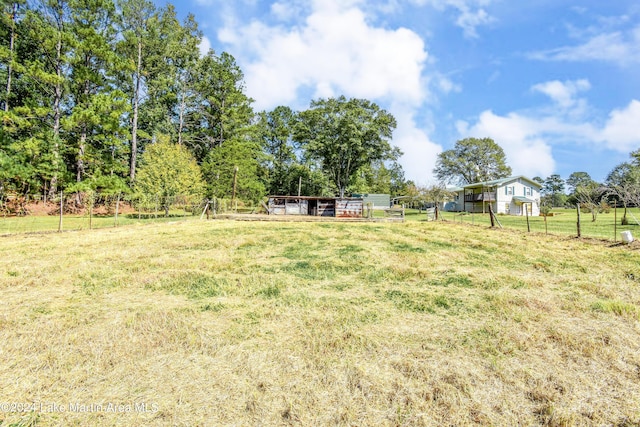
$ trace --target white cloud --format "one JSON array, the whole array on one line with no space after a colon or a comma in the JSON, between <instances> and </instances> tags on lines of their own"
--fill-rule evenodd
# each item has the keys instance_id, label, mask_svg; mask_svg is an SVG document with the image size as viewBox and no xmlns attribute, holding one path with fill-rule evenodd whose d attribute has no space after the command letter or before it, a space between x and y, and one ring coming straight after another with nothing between
<instances>
[{"instance_id":1,"label":"white cloud","mask_svg":"<svg viewBox=\"0 0 640 427\"><path fill-rule=\"evenodd\" d=\"M486 137L492 138L496 143L502 147L507 158L507 164L512 167L514 175L537 176L547 176L554 172L555 164L551 147L545 140L539 132L539 123L514 113L504 116L499 116L490 111L485 111L480 115L477 123L469 128L466 123L459 123L458 127L459 131L463 131L466 135L479 138Z\"/></svg>"},{"instance_id":2,"label":"white cloud","mask_svg":"<svg viewBox=\"0 0 640 427\"><path fill-rule=\"evenodd\" d=\"M569 61L573 62L590 61L599 61L615 63L620 66L625 66L640 63L640 25L626 32L618 31L595 35L581 44L573 46L565 46L553 49L530 53L529 57L533 59L552 61Z\"/></svg>"},{"instance_id":3,"label":"white cloud","mask_svg":"<svg viewBox=\"0 0 640 427\"><path fill-rule=\"evenodd\" d=\"M222 41L234 45L234 51L244 55L246 81L249 95L256 99L257 108L267 108L294 101L300 89L306 88L324 96L338 93L357 97L403 99L415 105L423 101L425 94L421 74L427 55L423 42L417 34L404 28L389 30L370 26L366 21L363 12L356 8L344 9L329 0L312 13L301 26L289 28L271 27L255 22L243 27L226 28L218 34Z\"/></svg>"},{"instance_id":4,"label":"white cloud","mask_svg":"<svg viewBox=\"0 0 640 427\"><path fill-rule=\"evenodd\" d=\"M611 149L620 152L626 153L640 148L640 134L638 126L640 123L640 101L634 100L624 109L620 110L615 110L610 113L609 118L601 132L600 137L607 145Z\"/></svg>"},{"instance_id":5,"label":"white cloud","mask_svg":"<svg viewBox=\"0 0 640 427\"><path fill-rule=\"evenodd\" d=\"M494 20L484 9L480 9L473 11L465 7L460 9L460 15L456 21L457 25L462 28L465 35L470 38L478 38L477 27L495 22Z\"/></svg>"},{"instance_id":6,"label":"white cloud","mask_svg":"<svg viewBox=\"0 0 640 427\"><path fill-rule=\"evenodd\" d=\"M637 128L640 121L640 101L634 99L625 108L613 110L602 127L597 127L585 119L577 120L570 115L546 115L539 111L526 114L512 112L503 116L487 111L481 113L476 122L471 125L466 122L460 122L456 125L461 136L490 137L504 149L508 163L512 167L514 174L521 174L531 176L547 176L554 172L555 164L552 152L554 148L562 149L564 144L583 146L585 150L590 148L598 150L603 148L622 153L627 153L640 148L640 133ZM572 85L558 85L553 82L548 82L539 86L557 102L567 102L567 88ZM586 83L578 86L587 87Z\"/></svg>"},{"instance_id":7,"label":"white cloud","mask_svg":"<svg viewBox=\"0 0 640 427\"><path fill-rule=\"evenodd\" d=\"M456 25L463 29L464 35L469 38L478 38L477 28L484 25L488 25L493 23L497 20L484 9L491 4L493 0L411 0L412 3L419 5L430 5L438 10L442 10L448 7L458 10L458 16L455 21Z\"/></svg>"},{"instance_id":8,"label":"white cloud","mask_svg":"<svg viewBox=\"0 0 640 427\"><path fill-rule=\"evenodd\" d=\"M587 79L582 79L578 80L561 82L562 81L556 80L550 81L534 85L531 89L534 91L542 93L548 96L561 107L565 108L569 108L576 105L577 101L576 96L579 92L587 91L592 87Z\"/></svg>"},{"instance_id":9,"label":"white cloud","mask_svg":"<svg viewBox=\"0 0 640 427\"><path fill-rule=\"evenodd\" d=\"M244 72L248 96L256 100L254 106L257 110L274 108L279 105L288 105L296 109L305 109L312 98L323 98L342 95L372 100L383 107L393 105L391 112L396 118L398 125L393 140L405 153L401 161L408 179L428 178L435 163L435 157L441 148L430 141L425 132L417 128L413 115L428 99L427 85L430 80L425 76L424 69L428 56L423 40L414 32L405 28L392 29L374 26L358 6L361 1L318 0L313 3L308 16L292 26L271 26L255 21L244 25L230 21L218 34L219 39L230 46ZM437 88L445 93L460 89L454 83L443 77L434 80ZM292 19L285 12L285 0L281 0L271 9L278 20ZM298 105L301 99L306 99L303 105Z\"/></svg>"},{"instance_id":10,"label":"white cloud","mask_svg":"<svg viewBox=\"0 0 640 427\"><path fill-rule=\"evenodd\" d=\"M199 47L199 51L201 56L202 56L206 55L211 48L211 43L209 39L205 36L203 36L201 41L198 47Z\"/></svg>"},{"instance_id":11,"label":"white cloud","mask_svg":"<svg viewBox=\"0 0 640 427\"><path fill-rule=\"evenodd\" d=\"M399 147L404 153L400 160L407 178L412 180L418 184L424 184L433 180L433 170L436 164L437 156L442 150L441 146L431 141L427 133L416 124L415 118L412 112L401 106L392 106L390 112L397 118L398 126L394 134L393 143Z\"/></svg>"}]
</instances>

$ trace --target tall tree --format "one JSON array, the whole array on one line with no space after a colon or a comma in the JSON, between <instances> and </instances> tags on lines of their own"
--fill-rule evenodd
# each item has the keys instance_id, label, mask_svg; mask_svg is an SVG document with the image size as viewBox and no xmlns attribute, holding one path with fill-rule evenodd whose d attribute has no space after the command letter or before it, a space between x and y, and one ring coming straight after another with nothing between
<instances>
[{"instance_id":1,"label":"tall tree","mask_svg":"<svg viewBox=\"0 0 640 427\"><path fill-rule=\"evenodd\" d=\"M184 144L190 138L187 134L188 123L187 122L189 111L194 111L197 107L197 94L195 88L195 80L196 68L199 57L199 45L202 39L202 35L198 27L193 15L189 15L178 32L174 34L167 46L167 50L174 53L172 60L172 64L175 71L175 89L177 101L173 110L173 121L175 125L177 136L177 144ZM177 52L181 53L178 55L174 54Z\"/></svg>"},{"instance_id":2,"label":"tall tree","mask_svg":"<svg viewBox=\"0 0 640 427\"><path fill-rule=\"evenodd\" d=\"M0 46L0 58L5 67L6 79L6 86L5 95L3 99L3 108L5 112L9 111L11 100L13 74L16 66L16 50L17 24L21 10L26 0L21 0L9 1L3 0L0 21L3 27L7 29L7 34L0 33L1 40L7 39L7 46L4 45Z\"/></svg>"},{"instance_id":3,"label":"tall tree","mask_svg":"<svg viewBox=\"0 0 640 427\"><path fill-rule=\"evenodd\" d=\"M151 43L149 35L155 16L156 10L154 4L147 0L119 0L118 4L121 11L121 24L123 35L119 50L131 63L127 70L129 74L129 92L132 107L131 128L130 158L129 177L132 183L135 181L136 167L138 151L138 125L140 106L144 87L145 61L145 56L151 54L146 49Z\"/></svg>"},{"instance_id":4,"label":"tall tree","mask_svg":"<svg viewBox=\"0 0 640 427\"><path fill-rule=\"evenodd\" d=\"M28 88L31 92L26 104L30 111L21 112L23 116L33 123L33 116L39 116L46 124L47 129L36 137L46 145L43 150L47 153L49 165L45 168L49 183L49 197L57 193L58 185L64 180L65 164L62 157L66 148L61 133L61 126L65 109L67 91L69 54L71 48L69 26L70 15L68 1L64 0L47 0L32 5L25 15L23 21L25 44L20 47L24 53L25 78L36 86ZM40 90L40 94L33 93L33 89ZM29 52L25 51L26 44L29 44Z\"/></svg>"},{"instance_id":5,"label":"tall tree","mask_svg":"<svg viewBox=\"0 0 640 427\"><path fill-rule=\"evenodd\" d=\"M355 175L364 167L378 160L392 160L396 153L389 143L396 125L395 118L376 104L364 99L347 99L343 96L337 98L323 99L312 101L309 109L300 113L300 118L294 132L294 137L312 158L320 161L323 169L338 190L340 197L344 197L346 191Z\"/></svg>"},{"instance_id":6,"label":"tall tree","mask_svg":"<svg viewBox=\"0 0 640 427\"><path fill-rule=\"evenodd\" d=\"M114 65L119 61L114 51L114 41L116 36L114 24L115 16L115 6L112 0L70 0L71 14L71 28L73 35L73 48L70 58L71 75L69 85L71 112L65 124L74 147L69 163L75 167L76 182L80 182L88 173L102 174L108 172L111 154L110 148L117 144L118 134L122 132L120 124L127 107L124 93L114 88L112 74Z\"/></svg>"},{"instance_id":7,"label":"tall tree","mask_svg":"<svg viewBox=\"0 0 640 427\"><path fill-rule=\"evenodd\" d=\"M573 172L566 181L566 184L568 188L570 193L574 193L578 188L587 186L592 185L593 181L590 175L586 172Z\"/></svg>"},{"instance_id":8,"label":"tall tree","mask_svg":"<svg viewBox=\"0 0 640 427\"><path fill-rule=\"evenodd\" d=\"M292 141L293 124L296 117L294 113L289 107L280 106L269 112L262 112L259 116L259 131L266 156L266 166L268 173L268 180L267 191L271 194L287 194L289 190L289 177L292 167L297 160Z\"/></svg>"},{"instance_id":9,"label":"tall tree","mask_svg":"<svg viewBox=\"0 0 640 427\"><path fill-rule=\"evenodd\" d=\"M251 104L253 100L244 94L244 76L232 55L224 52L218 57L211 49L204 57L200 58L196 67L195 88L198 94L198 108L190 113L188 120L191 127L190 132L191 136L190 140L191 148L199 161L203 160L213 148L222 146L227 140L250 139L254 138L256 130L253 124L254 114Z\"/></svg>"},{"instance_id":10,"label":"tall tree","mask_svg":"<svg viewBox=\"0 0 640 427\"><path fill-rule=\"evenodd\" d=\"M189 108L193 108L194 102L190 96L193 91L193 75L199 55L198 45L201 39L201 35L193 16L189 16L182 25L179 21L174 7L170 4L158 11L149 28L149 33L145 63L145 99L140 110L140 126L149 134L162 133L174 136L179 144L183 143L185 111Z\"/></svg>"},{"instance_id":11,"label":"tall tree","mask_svg":"<svg viewBox=\"0 0 640 427\"><path fill-rule=\"evenodd\" d=\"M434 172L435 176L443 183L467 184L509 177L513 171L506 163L506 157L502 148L490 138L466 138L456 142L454 148L439 153Z\"/></svg>"},{"instance_id":12,"label":"tall tree","mask_svg":"<svg viewBox=\"0 0 640 427\"><path fill-rule=\"evenodd\" d=\"M565 186L565 181L557 174L553 174L545 179L542 189L542 193L550 198L552 202L552 206L556 206L555 207L564 205L566 199L566 195L564 194Z\"/></svg>"}]
</instances>

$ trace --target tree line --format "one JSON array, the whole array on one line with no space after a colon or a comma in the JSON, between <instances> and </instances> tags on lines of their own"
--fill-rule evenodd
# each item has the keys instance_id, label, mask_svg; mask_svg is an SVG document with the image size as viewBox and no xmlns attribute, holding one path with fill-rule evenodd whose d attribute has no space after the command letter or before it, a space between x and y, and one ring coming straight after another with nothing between
<instances>
[{"instance_id":1,"label":"tree line","mask_svg":"<svg viewBox=\"0 0 640 427\"><path fill-rule=\"evenodd\" d=\"M159 8L147 0L1 0L0 65L2 127L0 131L0 194L55 196L59 191L108 193L129 192L166 196L177 193L191 196L229 198L234 191L237 198L254 202L269 194L342 195L349 192L402 194L407 184L397 158L402 154L389 143L396 125L394 117L369 100L340 97L312 101L308 110L297 112L283 106L267 111L256 112L245 90L243 73L231 53L199 52L203 36L193 15L180 21L172 4Z\"/></svg>"},{"instance_id":2,"label":"tree line","mask_svg":"<svg viewBox=\"0 0 640 427\"><path fill-rule=\"evenodd\" d=\"M624 212L621 220L623 224L628 224L627 207L640 207L640 149L630 153L630 160L615 166L609 173L603 182L596 181L586 172L582 171L574 172L565 180L558 174L553 174L546 178L536 177L532 179L541 185L542 203L544 208L549 209L553 207L578 206L591 213L592 221L596 221L597 215L602 212L609 210L612 204L622 205Z\"/></svg>"}]
</instances>

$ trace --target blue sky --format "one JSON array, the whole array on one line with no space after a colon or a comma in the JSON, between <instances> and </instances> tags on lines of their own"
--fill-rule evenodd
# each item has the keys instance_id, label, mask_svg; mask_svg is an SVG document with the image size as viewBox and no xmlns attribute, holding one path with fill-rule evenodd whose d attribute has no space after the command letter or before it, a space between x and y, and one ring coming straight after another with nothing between
<instances>
[{"instance_id":1,"label":"blue sky","mask_svg":"<svg viewBox=\"0 0 640 427\"><path fill-rule=\"evenodd\" d=\"M587 171L595 180L603 180L614 166L629 159L629 152L640 148L640 6L635 0L538 0L530 2L499 0L173 0L181 18L192 12L205 36L201 48L232 53L245 74L246 93L255 100L255 110L269 110L283 104L302 111L314 99L340 95L370 99L393 114L399 122L392 141L406 153L401 159L407 178L421 184L435 183L432 172L438 152L452 148L457 140L467 137L491 137L503 148L515 175L546 177L556 172L566 179L574 171ZM163 0L155 0L158 7L168 3Z\"/></svg>"}]
</instances>

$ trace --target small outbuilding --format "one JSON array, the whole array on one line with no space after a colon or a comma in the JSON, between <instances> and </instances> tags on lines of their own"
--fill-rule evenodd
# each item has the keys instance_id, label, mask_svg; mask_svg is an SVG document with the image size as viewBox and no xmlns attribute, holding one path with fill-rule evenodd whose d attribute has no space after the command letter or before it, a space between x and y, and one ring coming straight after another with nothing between
<instances>
[{"instance_id":1,"label":"small outbuilding","mask_svg":"<svg viewBox=\"0 0 640 427\"><path fill-rule=\"evenodd\" d=\"M363 217L363 198L346 198L303 196L269 196L267 208L270 215L303 215L329 217L344 218L359 218Z\"/></svg>"}]
</instances>

